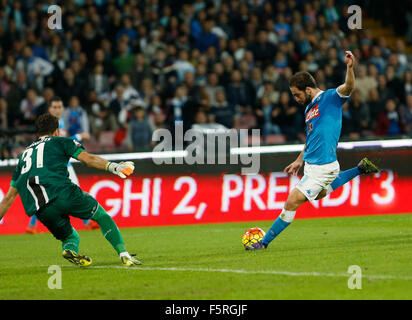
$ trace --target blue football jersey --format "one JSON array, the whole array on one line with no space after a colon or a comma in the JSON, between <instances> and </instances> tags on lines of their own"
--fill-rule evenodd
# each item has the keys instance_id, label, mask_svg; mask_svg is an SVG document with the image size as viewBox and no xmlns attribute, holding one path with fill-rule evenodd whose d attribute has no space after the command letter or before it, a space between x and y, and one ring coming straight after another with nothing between
<instances>
[{"instance_id":1,"label":"blue football jersey","mask_svg":"<svg viewBox=\"0 0 412 320\"><path fill-rule=\"evenodd\" d=\"M306 134L307 132L306 146L303 157L303 160L311 164L321 165L333 162L337 160L336 151L341 131L342 123L342 107L349 97L343 96L338 93L336 89L330 89L323 92L319 95L306 107L305 112Z\"/></svg>"},{"instance_id":2,"label":"blue football jersey","mask_svg":"<svg viewBox=\"0 0 412 320\"><path fill-rule=\"evenodd\" d=\"M59 121L59 132L61 137L67 137L67 132L65 127L65 122L64 118L60 118ZM72 135L74 136L70 136L69 138L76 141L81 142L80 138L79 140L77 136L78 135ZM69 161L68 163L68 167L72 166L72 165Z\"/></svg>"}]
</instances>

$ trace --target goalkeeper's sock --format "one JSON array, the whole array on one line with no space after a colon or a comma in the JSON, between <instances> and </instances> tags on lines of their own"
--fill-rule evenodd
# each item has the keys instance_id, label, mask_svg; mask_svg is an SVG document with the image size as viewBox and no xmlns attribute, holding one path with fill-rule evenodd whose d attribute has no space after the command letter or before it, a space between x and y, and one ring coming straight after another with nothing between
<instances>
[{"instance_id":1,"label":"goalkeeper's sock","mask_svg":"<svg viewBox=\"0 0 412 320\"><path fill-rule=\"evenodd\" d=\"M65 250L70 250L76 253L80 252L79 251L79 246L80 238L78 233L72 226L72 234L68 237L66 239L62 240L62 249Z\"/></svg>"},{"instance_id":2,"label":"goalkeeper's sock","mask_svg":"<svg viewBox=\"0 0 412 320\"><path fill-rule=\"evenodd\" d=\"M330 185L330 188L328 188L328 194L334 190L335 190L357 176L361 174L358 167L354 167L354 168L344 171L340 172L338 176L335 179Z\"/></svg>"},{"instance_id":3,"label":"goalkeeper's sock","mask_svg":"<svg viewBox=\"0 0 412 320\"><path fill-rule=\"evenodd\" d=\"M272 241L286 228L290 225L294 218L296 211L290 211L283 209L281 213L277 219L274 222L267 233L266 234L262 241L263 244L267 247L271 241Z\"/></svg>"},{"instance_id":4,"label":"goalkeeper's sock","mask_svg":"<svg viewBox=\"0 0 412 320\"><path fill-rule=\"evenodd\" d=\"M115 250L119 254L123 252L126 252L126 248L123 240L119 230L116 224L103 208L99 204L99 208L91 219L97 222L101 230L103 235L110 243Z\"/></svg>"},{"instance_id":5,"label":"goalkeeper's sock","mask_svg":"<svg viewBox=\"0 0 412 320\"><path fill-rule=\"evenodd\" d=\"M37 219L36 215L33 215L30 220L29 223L29 227L33 227L36 226L37 220Z\"/></svg>"}]
</instances>

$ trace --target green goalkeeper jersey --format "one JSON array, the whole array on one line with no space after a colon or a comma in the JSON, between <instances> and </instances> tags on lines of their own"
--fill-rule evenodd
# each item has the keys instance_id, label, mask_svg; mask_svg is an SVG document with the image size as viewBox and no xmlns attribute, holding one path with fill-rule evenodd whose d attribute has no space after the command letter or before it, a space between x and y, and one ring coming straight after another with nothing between
<instances>
[{"instance_id":1,"label":"green goalkeeper jersey","mask_svg":"<svg viewBox=\"0 0 412 320\"><path fill-rule=\"evenodd\" d=\"M35 141L25 149L25 150L20 156L12 178L11 185L17 189L22 201L25 211L28 216L32 216L42 207L63 193L71 192L72 188L77 186L71 182L67 168L68 162L71 158L76 158L85 148L78 142L69 138L64 137L46 136Z\"/></svg>"}]
</instances>

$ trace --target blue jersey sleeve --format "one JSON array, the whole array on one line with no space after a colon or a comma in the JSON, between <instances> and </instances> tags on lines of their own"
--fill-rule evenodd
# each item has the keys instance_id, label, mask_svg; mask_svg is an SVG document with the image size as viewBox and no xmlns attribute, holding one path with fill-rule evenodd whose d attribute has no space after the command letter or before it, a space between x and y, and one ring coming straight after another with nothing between
<instances>
[{"instance_id":1,"label":"blue jersey sleeve","mask_svg":"<svg viewBox=\"0 0 412 320\"><path fill-rule=\"evenodd\" d=\"M345 102L349 100L350 96L345 96L338 92L338 88L334 89L327 90L330 91L330 98L332 99L331 104L339 107L340 108L342 107Z\"/></svg>"}]
</instances>

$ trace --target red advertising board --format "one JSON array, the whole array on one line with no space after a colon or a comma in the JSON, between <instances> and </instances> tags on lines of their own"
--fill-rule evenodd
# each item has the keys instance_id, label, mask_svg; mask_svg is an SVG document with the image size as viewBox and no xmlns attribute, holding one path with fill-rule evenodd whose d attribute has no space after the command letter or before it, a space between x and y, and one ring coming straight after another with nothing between
<instances>
[{"instance_id":1,"label":"red advertising board","mask_svg":"<svg viewBox=\"0 0 412 320\"><path fill-rule=\"evenodd\" d=\"M253 175L223 174L219 176L199 175L136 176L125 180L112 176L79 175L80 187L93 195L114 219L119 227L153 226L267 220L274 220L280 212L289 192L300 179L295 176L289 176L280 172L274 172ZM340 217L358 215L405 213L412 213L412 203L409 199L411 189L412 177L399 177L390 170L377 175L357 177L322 200L306 203L297 210L296 218L331 217ZM23 233L30 219L25 215L19 196L0 224L0 234ZM8 191L10 175L0 175L0 199ZM80 220L72 218L73 225L80 230L84 228ZM41 232L46 230L40 225Z\"/></svg>"}]
</instances>

